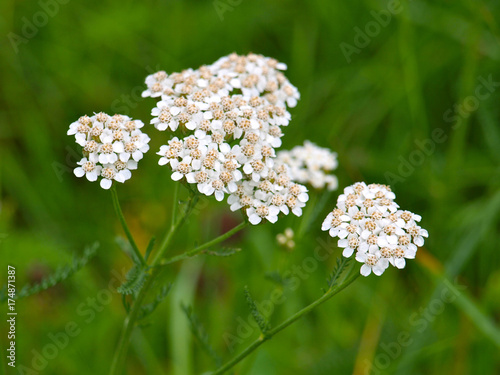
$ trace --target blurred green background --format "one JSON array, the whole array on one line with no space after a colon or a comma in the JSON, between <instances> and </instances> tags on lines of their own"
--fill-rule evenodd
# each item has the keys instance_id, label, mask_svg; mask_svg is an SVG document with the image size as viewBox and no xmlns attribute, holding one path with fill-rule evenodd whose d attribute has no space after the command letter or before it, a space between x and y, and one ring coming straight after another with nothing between
<instances>
[{"instance_id":1,"label":"blurred green background","mask_svg":"<svg viewBox=\"0 0 500 375\"><path fill-rule=\"evenodd\" d=\"M72 278L39 294L17 301L17 360L16 374L107 374L125 314L120 294L107 292L110 280L132 265L114 241L122 233L112 207L110 192L71 173L81 151L65 131L82 114L122 112L147 123L155 100L139 98L146 75L160 69L171 72L210 63L231 52L264 54L289 64L287 75L303 94L283 139L285 149L309 139L338 153L340 189L357 181L392 183L399 205L423 216L422 225L431 233L427 243L402 272L391 267L382 277L361 278L347 290L271 340L234 370L238 374L499 374L500 270L499 244L500 176L500 81L500 3L493 1L402 1L389 19L390 3L384 1L336 2L323 0L297 1L224 0L212 1L46 1L8 0L0 2L0 49L1 233L0 285L6 283L7 263L17 267L17 287L39 281L97 240L101 245L95 258ZM257 301L267 300L275 289L284 292L285 302L275 306L271 321L275 325L319 296L340 252L320 229L321 220L334 207L338 191L328 196L314 191L304 219L282 218L275 224L248 228L227 243L244 249L229 258L200 257L168 268L161 280L173 283L172 293L134 333L126 365L128 374L200 374L216 367L191 334L179 303L190 304L209 334L212 345L225 362L259 335L255 329L238 336L250 321L243 290L246 284ZM155 153L168 136L148 126L152 147L129 182L117 187L124 211L140 246L144 249L152 235L162 236L169 222L174 184L167 169L158 167ZM174 244L179 253L212 238L242 221L239 213L231 213L226 204L204 199ZM305 276L295 291L277 277L301 265L324 240L334 252ZM71 321L79 332L45 361L38 356ZM278 246L275 236L288 227L295 229L297 246L291 251ZM7 325L2 318L0 343L5 354ZM453 301L443 301L442 293L451 293Z\"/></svg>"}]
</instances>

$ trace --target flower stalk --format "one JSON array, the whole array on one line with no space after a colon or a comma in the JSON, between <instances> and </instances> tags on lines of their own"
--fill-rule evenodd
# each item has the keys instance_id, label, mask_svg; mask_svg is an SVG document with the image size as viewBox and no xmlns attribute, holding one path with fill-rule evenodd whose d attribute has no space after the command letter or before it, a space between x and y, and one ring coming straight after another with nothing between
<instances>
[{"instance_id":1,"label":"flower stalk","mask_svg":"<svg viewBox=\"0 0 500 375\"><path fill-rule=\"evenodd\" d=\"M120 374L128 348L128 344L139 313L141 309L143 300L159 273L160 269L155 269L147 279L144 285L140 290L132 306L129 314L125 319L119 341L113 360L110 371L110 375L115 375Z\"/></svg>"},{"instance_id":2,"label":"flower stalk","mask_svg":"<svg viewBox=\"0 0 500 375\"><path fill-rule=\"evenodd\" d=\"M152 262L150 266L153 270L140 290L132 306L129 314L125 319L122 332L113 360L110 372L110 375L115 375L120 373L128 348L128 344L139 313L142 306L142 303L154 281L159 274L161 270L155 267L167 249L176 231L190 212L198 200L196 195L189 200L187 209L184 212L176 221L172 220L172 223L166 235L158 252ZM128 236L130 241L140 254L126 223L121 210L118 210L119 216ZM113 194L113 201L118 202L116 191L112 188ZM178 208L174 205L173 212Z\"/></svg>"},{"instance_id":3,"label":"flower stalk","mask_svg":"<svg viewBox=\"0 0 500 375\"><path fill-rule=\"evenodd\" d=\"M122 211L119 201L116 189L114 186L111 189L113 205L118 217L123 229L135 255L135 256L144 267L146 264L144 258L139 249L129 229Z\"/></svg>"},{"instance_id":4,"label":"flower stalk","mask_svg":"<svg viewBox=\"0 0 500 375\"><path fill-rule=\"evenodd\" d=\"M173 257L166 259L162 260L159 265L163 266L193 257L199 254L203 251L221 242L230 237L244 228L249 224L246 221L241 223L227 232L214 239L203 244L193 249Z\"/></svg>"},{"instance_id":5,"label":"flower stalk","mask_svg":"<svg viewBox=\"0 0 500 375\"><path fill-rule=\"evenodd\" d=\"M235 366L259 347L275 335L289 326L314 309L345 289L358 278L360 274L357 272L352 272L352 268L341 284L332 287L324 293L321 297L293 315L289 318L274 328L261 335L243 351L217 370L209 374L211 375L221 375Z\"/></svg>"},{"instance_id":6,"label":"flower stalk","mask_svg":"<svg viewBox=\"0 0 500 375\"><path fill-rule=\"evenodd\" d=\"M149 267L151 272L142 288L140 289L128 315L124 321L123 328L113 360L110 371L110 375L117 375L121 371L128 348L128 346L133 329L137 320L144 300L153 283L160 273L162 268L156 266L169 264L196 256L204 250L225 240L244 228L248 222L243 222L229 231L214 239L206 243L186 252L162 261L163 256L169 248L174 235L192 211L198 200L198 195L192 195L185 210L178 216L173 214L171 225L161 244L159 249L153 260L149 266L145 262L129 230L119 204L116 189L112 189L113 202L121 223L134 250L140 257L143 265ZM177 211L178 190L174 195L174 203L173 212Z\"/></svg>"}]
</instances>

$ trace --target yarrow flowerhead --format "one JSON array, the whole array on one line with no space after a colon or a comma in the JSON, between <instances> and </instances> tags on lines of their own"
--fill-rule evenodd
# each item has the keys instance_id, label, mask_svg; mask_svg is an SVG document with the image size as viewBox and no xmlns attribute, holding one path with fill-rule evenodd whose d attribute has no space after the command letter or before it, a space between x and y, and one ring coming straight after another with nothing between
<instances>
[{"instance_id":1,"label":"yarrow flowerhead","mask_svg":"<svg viewBox=\"0 0 500 375\"><path fill-rule=\"evenodd\" d=\"M77 163L78 167L74 169L74 174L78 177L86 176L89 181L95 181L101 176L100 186L105 189L110 189L113 180L123 183L131 177L131 170L137 169L137 163L149 149L150 138L140 130L145 125L140 120L131 120L128 116L118 115L110 116L101 112L91 117L83 116L78 120L71 124L67 134L75 136L75 140L83 149L83 158Z\"/></svg>"},{"instance_id":2,"label":"yarrow flowerhead","mask_svg":"<svg viewBox=\"0 0 500 375\"><path fill-rule=\"evenodd\" d=\"M428 232L416 224L421 220L420 216L407 211L400 210L398 205L394 201L395 195L387 185L373 184L367 185L362 181L344 189L344 193L339 196L337 202L337 207L327 216L322 225L322 230L329 231L330 236L339 238L338 246L344 248L343 257L350 257L355 253L356 261L363 263L360 274L367 276L372 272L377 275L381 275L391 264L400 269L404 268L406 263L405 259L414 259L418 248L424 245L424 237L428 237Z\"/></svg>"},{"instance_id":3,"label":"yarrow flowerhead","mask_svg":"<svg viewBox=\"0 0 500 375\"><path fill-rule=\"evenodd\" d=\"M302 209L309 198L305 186L293 182L289 176L285 165L277 165L270 170L269 174L258 182L251 179L244 180L239 183L236 191L229 196L228 203L232 211L243 209L247 213L250 223L255 224L259 224L264 218L272 223L276 222L280 213L287 215L291 212L297 216L302 216Z\"/></svg>"},{"instance_id":4,"label":"yarrow flowerhead","mask_svg":"<svg viewBox=\"0 0 500 375\"><path fill-rule=\"evenodd\" d=\"M210 65L171 74L160 71L146 78L147 89L142 96L162 97L152 112L153 119L151 123L160 131L168 130L183 134L172 138L159 149L160 165L169 165L173 172L172 179L185 181L196 185L199 192L208 196L213 195L221 202L227 194L231 196L231 209L243 208L248 215L251 222L257 225L263 218L275 223L279 211L287 215L290 211L300 216L306 190L302 185L295 200L288 193L288 187L292 185L292 179L286 174L286 184L278 184L278 178L285 179L286 167L275 164L276 150L281 145L282 127L288 125L291 117L286 108L296 106L300 94L280 70L286 69L286 65L264 56L253 54L242 56L231 54ZM257 187L262 183L271 185L265 193Z\"/></svg>"},{"instance_id":5,"label":"yarrow flowerhead","mask_svg":"<svg viewBox=\"0 0 500 375\"><path fill-rule=\"evenodd\" d=\"M297 146L290 150L282 150L277 153L277 160L288 165L290 169L290 175L293 180L305 184L309 184L316 189L322 189L326 187L329 191L337 189L338 185L337 177L330 173L338 167L337 154L326 148L322 148L309 141L305 141L303 146Z\"/></svg>"}]
</instances>

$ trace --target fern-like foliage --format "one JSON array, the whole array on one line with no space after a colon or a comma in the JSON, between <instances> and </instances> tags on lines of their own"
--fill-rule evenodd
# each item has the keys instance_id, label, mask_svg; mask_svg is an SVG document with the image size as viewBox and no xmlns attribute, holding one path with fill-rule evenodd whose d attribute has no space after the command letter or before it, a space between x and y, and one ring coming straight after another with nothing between
<instances>
[{"instance_id":1,"label":"fern-like foliage","mask_svg":"<svg viewBox=\"0 0 500 375\"><path fill-rule=\"evenodd\" d=\"M198 318L193 312L191 307L183 305L182 303L181 307L186 316L189 321L191 331L203 349L207 354L215 363L216 367L220 367L222 363L222 359L216 352L210 344L209 340L209 336L204 327L201 323Z\"/></svg>"},{"instance_id":2,"label":"fern-like foliage","mask_svg":"<svg viewBox=\"0 0 500 375\"><path fill-rule=\"evenodd\" d=\"M172 284L169 284L162 287L159 292L151 303L146 304L142 306L138 315L138 320L144 319L145 317L149 316L168 295L171 289Z\"/></svg>"},{"instance_id":3,"label":"fern-like foliage","mask_svg":"<svg viewBox=\"0 0 500 375\"><path fill-rule=\"evenodd\" d=\"M259 310L256 303L253 299L249 291L248 287L245 287L244 293L245 293L247 303L250 309L253 319L255 320L259 327L262 333L265 334L271 329L270 323L267 320L262 314Z\"/></svg>"},{"instance_id":4,"label":"fern-like foliage","mask_svg":"<svg viewBox=\"0 0 500 375\"><path fill-rule=\"evenodd\" d=\"M94 257L99 246L98 242L92 245L87 247L84 251L83 255L79 257L75 256L70 264L60 266L51 274L43 279L38 283L32 284L28 284L21 288L16 294L15 299L19 299L24 298L50 288L64 281L81 269ZM7 297L5 291L7 290L5 284L0 293L0 303L6 302Z\"/></svg>"},{"instance_id":5,"label":"fern-like foliage","mask_svg":"<svg viewBox=\"0 0 500 375\"><path fill-rule=\"evenodd\" d=\"M327 284L329 289L330 289L337 285L339 278L345 270L351 259L352 258L348 258L342 257L341 258L337 258L336 263L336 265L327 280Z\"/></svg>"},{"instance_id":6,"label":"fern-like foliage","mask_svg":"<svg viewBox=\"0 0 500 375\"><path fill-rule=\"evenodd\" d=\"M127 274L125 282L117 288L118 292L125 295L133 295L137 294L144 284L148 276L147 268L139 265L134 265Z\"/></svg>"}]
</instances>

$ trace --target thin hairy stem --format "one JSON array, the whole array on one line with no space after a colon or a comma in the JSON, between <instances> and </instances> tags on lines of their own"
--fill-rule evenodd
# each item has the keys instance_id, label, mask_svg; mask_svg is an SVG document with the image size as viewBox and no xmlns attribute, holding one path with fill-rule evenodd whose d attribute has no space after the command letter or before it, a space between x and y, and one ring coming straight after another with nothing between
<instances>
[{"instance_id":1,"label":"thin hairy stem","mask_svg":"<svg viewBox=\"0 0 500 375\"><path fill-rule=\"evenodd\" d=\"M220 236L204 244L184 253L162 261L163 256L170 244L177 230L181 226L192 211L198 200L198 196L194 195L189 201L185 210L178 216L176 220L172 220L171 225L162 242L150 266L152 270L145 283L138 293L129 314L125 320L119 342L113 360L110 372L110 375L118 375L123 367L131 335L140 311L144 300L155 279L156 279L162 268L157 265L168 264L195 256L207 248L223 241L242 229L247 225L246 221L242 223ZM173 210L177 209L175 204Z\"/></svg>"},{"instance_id":2,"label":"thin hairy stem","mask_svg":"<svg viewBox=\"0 0 500 375\"><path fill-rule=\"evenodd\" d=\"M151 267L155 267L160 263L161 259L168 248L172 240L175 233L179 227L183 224L185 220L189 215L199 199L197 195L191 198L186 209L175 222L173 221L171 226L164 238L157 253L154 258ZM174 211L176 208L174 206Z\"/></svg>"},{"instance_id":3,"label":"thin hairy stem","mask_svg":"<svg viewBox=\"0 0 500 375\"><path fill-rule=\"evenodd\" d=\"M173 197L172 214L171 222L171 226L174 226L176 222L176 220L178 208L179 198L178 200L180 185L181 184L177 183L175 185Z\"/></svg>"},{"instance_id":4,"label":"thin hairy stem","mask_svg":"<svg viewBox=\"0 0 500 375\"><path fill-rule=\"evenodd\" d=\"M269 340L275 335L298 320L302 317L340 292L347 287L359 277L359 273L357 272L345 278L344 282L330 289L318 299L293 315L289 318L274 328L263 334L238 355L217 370L211 373L211 375L219 375L224 373L233 367L249 355L264 343Z\"/></svg>"},{"instance_id":5,"label":"thin hairy stem","mask_svg":"<svg viewBox=\"0 0 500 375\"><path fill-rule=\"evenodd\" d=\"M190 213L196 203L198 198L196 196L189 199L188 206L181 216L171 225L165 237L159 250L151 264L152 272L148 277L146 282L139 291L129 313L124 322L123 328L113 360L110 372L110 375L119 375L124 364L124 360L127 353L131 335L142 306L142 303L154 281L160 272L160 268L154 268L157 264L168 247L176 231L184 221L184 220Z\"/></svg>"},{"instance_id":6,"label":"thin hairy stem","mask_svg":"<svg viewBox=\"0 0 500 375\"><path fill-rule=\"evenodd\" d=\"M190 258L195 256L214 245L219 243L230 237L241 230L248 225L248 222L242 222L242 223L216 238L201 245L193 249L186 252L170 258L162 260L159 264L163 266L163 265L167 265L172 263Z\"/></svg>"}]
</instances>

